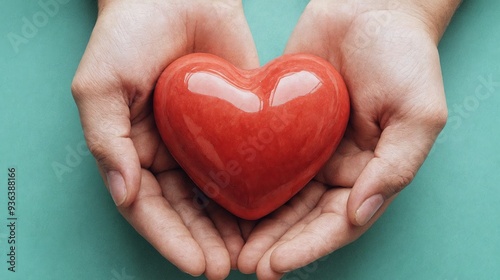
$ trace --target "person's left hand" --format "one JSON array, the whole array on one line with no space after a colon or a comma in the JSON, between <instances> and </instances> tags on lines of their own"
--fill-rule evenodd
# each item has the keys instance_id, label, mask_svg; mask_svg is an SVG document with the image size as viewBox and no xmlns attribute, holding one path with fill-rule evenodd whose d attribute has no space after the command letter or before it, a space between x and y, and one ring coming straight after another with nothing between
<instances>
[{"instance_id":1,"label":"person's left hand","mask_svg":"<svg viewBox=\"0 0 500 280\"><path fill-rule=\"evenodd\" d=\"M365 3L362 8L351 3L343 4L317 0L311 0L303 14L286 48L285 53L303 52L315 54L328 60L336 67L344 78L351 97L351 116L346 133L337 151L312 182L288 203L260 222L251 233L238 259L238 268L245 273L257 273L259 279L277 279L287 272L304 266L355 240L367 230L382 213L398 192L410 183L426 157L446 121L447 112L437 47L440 34L426 22L417 6L401 6L394 10L377 2L378 7L371 7Z\"/></svg>"}]
</instances>

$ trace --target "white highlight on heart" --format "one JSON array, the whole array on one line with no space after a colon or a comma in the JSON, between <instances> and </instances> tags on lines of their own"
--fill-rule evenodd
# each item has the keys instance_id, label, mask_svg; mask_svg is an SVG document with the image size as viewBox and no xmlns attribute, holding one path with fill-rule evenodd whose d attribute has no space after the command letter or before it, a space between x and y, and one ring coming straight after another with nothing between
<instances>
[{"instance_id":1,"label":"white highlight on heart","mask_svg":"<svg viewBox=\"0 0 500 280\"><path fill-rule=\"evenodd\" d=\"M209 72L195 72L187 77L188 90L194 93L209 96L211 96L222 99L232 104L239 109L245 112L252 113L262 110L263 105L262 102L257 95L250 91L240 89L232 85L226 80L219 76Z\"/></svg>"},{"instance_id":2,"label":"white highlight on heart","mask_svg":"<svg viewBox=\"0 0 500 280\"><path fill-rule=\"evenodd\" d=\"M299 72L295 72L281 78L278 83L276 87L272 92L270 98L270 106L278 106L286 103L296 98L310 94L314 92L322 84L318 77L312 73L308 71L301 71Z\"/></svg>"}]
</instances>

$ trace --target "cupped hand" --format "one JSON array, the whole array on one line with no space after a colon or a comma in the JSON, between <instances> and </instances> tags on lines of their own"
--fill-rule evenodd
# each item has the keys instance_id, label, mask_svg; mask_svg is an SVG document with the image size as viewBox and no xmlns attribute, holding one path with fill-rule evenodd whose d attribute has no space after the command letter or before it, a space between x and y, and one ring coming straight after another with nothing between
<instances>
[{"instance_id":1,"label":"cupped hand","mask_svg":"<svg viewBox=\"0 0 500 280\"><path fill-rule=\"evenodd\" d=\"M236 219L216 206L198 207L193 185L177 165L162 142L155 125L152 107L152 94L155 84L163 69L178 57L193 52L209 52L225 58L241 68L253 68L259 65L255 47L243 13L241 1L227 0L199 1L179 0L117 1L99 1L98 19L74 79L72 87L73 95L79 110L85 137L90 150L95 157L104 180L119 210L137 231L142 235L164 256L182 270L193 275L205 274L209 279L222 279L228 274L231 267L236 267L236 260L244 241Z\"/></svg>"},{"instance_id":2,"label":"cupped hand","mask_svg":"<svg viewBox=\"0 0 500 280\"><path fill-rule=\"evenodd\" d=\"M260 223L251 233L240 255L238 263L241 270L248 273L256 272L260 279L277 279L287 272L306 265L353 241L366 231L381 214L397 193L411 182L427 155L446 121L447 111L437 46L442 31L452 13L444 11L436 24L429 11L409 4L410 1L381 1L374 4L357 4L352 1L336 1L312 0L308 5L290 39L285 52L290 53L302 52L315 54L328 60L336 67L344 78L351 97L351 116L346 133L338 149L313 181L286 205Z\"/></svg>"}]
</instances>

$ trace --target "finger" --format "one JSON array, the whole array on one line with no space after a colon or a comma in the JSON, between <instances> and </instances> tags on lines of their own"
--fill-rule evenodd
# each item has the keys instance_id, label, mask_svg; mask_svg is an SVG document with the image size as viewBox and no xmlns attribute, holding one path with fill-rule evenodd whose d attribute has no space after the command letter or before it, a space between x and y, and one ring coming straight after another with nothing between
<instances>
[{"instance_id":1,"label":"finger","mask_svg":"<svg viewBox=\"0 0 500 280\"><path fill-rule=\"evenodd\" d=\"M309 3L306 7L291 35L284 51L285 54L290 53L308 53L317 55L324 58L328 58L330 53L328 41L324 39L327 32L327 28L319 19L313 4Z\"/></svg>"},{"instance_id":2,"label":"finger","mask_svg":"<svg viewBox=\"0 0 500 280\"><path fill-rule=\"evenodd\" d=\"M384 201L400 191L410 183L426 157L432 146L440 130L438 127L429 126L405 120L405 124L397 123L389 126L384 129L374 152L374 157L369 162L361 173L353 188L348 201L347 208L349 218L355 225L363 225L367 223L378 210Z\"/></svg>"},{"instance_id":3,"label":"finger","mask_svg":"<svg viewBox=\"0 0 500 280\"><path fill-rule=\"evenodd\" d=\"M207 211L210 217L218 231L226 247L230 257L231 269L237 269L237 263L238 257L245 242L242 236L238 222L238 219L222 208L214 203L210 203L207 207Z\"/></svg>"},{"instance_id":4,"label":"finger","mask_svg":"<svg viewBox=\"0 0 500 280\"><path fill-rule=\"evenodd\" d=\"M320 199L322 194L326 191L326 187L314 181L310 183L300 192L286 204L279 208L276 212L265 218L254 228L242 250L238 259L238 267L241 272L249 274L255 272L259 262L267 251L294 225L311 211L316 205Z\"/></svg>"},{"instance_id":5,"label":"finger","mask_svg":"<svg viewBox=\"0 0 500 280\"><path fill-rule=\"evenodd\" d=\"M319 211L312 212L307 217L288 232L283 237L280 244L273 250L269 260L270 267L273 271L282 272L290 271L306 265L357 239L362 232L362 228L353 226L346 217L345 212L345 207L350 189L330 189L322 198L317 208Z\"/></svg>"},{"instance_id":6,"label":"finger","mask_svg":"<svg viewBox=\"0 0 500 280\"><path fill-rule=\"evenodd\" d=\"M205 269L204 274L209 279L222 279L228 276L231 266L229 253L219 232L204 210L200 209L194 205L193 200L194 193L192 190L195 186L183 172L179 171L171 171L162 173L157 176L159 182L162 188L163 195L180 217L183 223L191 234L193 239L197 242L203 253L205 260ZM238 226L236 221L233 228Z\"/></svg>"},{"instance_id":7,"label":"finger","mask_svg":"<svg viewBox=\"0 0 500 280\"><path fill-rule=\"evenodd\" d=\"M339 49L341 47L343 38L351 23L351 16L345 8L340 4L335 1L310 1L306 7L289 39L286 47L284 53L307 53L316 55L327 60L341 73L340 63L342 62ZM335 18L335 24L331 24L333 18ZM339 7L334 6L339 5Z\"/></svg>"},{"instance_id":8,"label":"finger","mask_svg":"<svg viewBox=\"0 0 500 280\"><path fill-rule=\"evenodd\" d=\"M142 169L142 185L135 201L130 207L124 208L119 208L122 214L137 231L157 249L159 253L180 269L192 275L197 276L205 272L205 259L203 251L186 226L176 210L168 203L162 195L161 189L156 178L150 172ZM172 188L174 192L176 188Z\"/></svg>"},{"instance_id":9,"label":"finger","mask_svg":"<svg viewBox=\"0 0 500 280\"><path fill-rule=\"evenodd\" d=\"M338 148L325 164L315 177L316 180L331 186L352 187L362 171L367 164L373 157L373 152L370 150L361 150L351 138L352 133L348 129Z\"/></svg>"},{"instance_id":10,"label":"finger","mask_svg":"<svg viewBox=\"0 0 500 280\"><path fill-rule=\"evenodd\" d=\"M309 264L352 242L361 236L372 224L368 224L363 227L354 226L347 218L345 206L349 195L350 189L331 189L322 198L318 205L318 208L313 211L285 234L272 250L267 262L259 263L259 267L260 271L269 270L278 273L282 273L294 270Z\"/></svg>"},{"instance_id":11,"label":"finger","mask_svg":"<svg viewBox=\"0 0 500 280\"><path fill-rule=\"evenodd\" d=\"M242 238L246 241L250 235L252 231L255 227L257 225L258 221L253 221L240 219L239 222L240 231L242 235Z\"/></svg>"},{"instance_id":12,"label":"finger","mask_svg":"<svg viewBox=\"0 0 500 280\"><path fill-rule=\"evenodd\" d=\"M178 168L178 164L172 156L161 139L155 122L152 110L152 106L142 109L144 113L140 113L138 118L132 120L131 137L137 152L141 166L141 167L149 170L154 174L162 172L166 170L170 170ZM140 115L145 115L144 117Z\"/></svg>"},{"instance_id":13,"label":"finger","mask_svg":"<svg viewBox=\"0 0 500 280\"><path fill-rule=\"evenodd\" d=\"M204 3L207 5L197 10L197 21L195 37L195 52L208 52L219 56L229 61L239 68L246 69L251 69L259 67L259 62L256 47L249 27L244 15L242 4L240 0L236 1L208 1Z\"/></svg>"},{"instance_id":14,"label":"finger","mask_svg":"<svg viewBox=\"0 0 500 280\"><path fill-rule=\"evenodd\" d=\"M279 243L270 248L270 250L266 251L260 260L257 266L256 271L257 278L263 280L277 280L281 279L284 274L284 272L279 272L275 271L271 268L270 263L271 255L273 251L273 249L281 243Z\"/></svg>"},{"instance_id":15,"label":"finger","mask_svg":"<svg viewBox=\"0 0 500 280\"><path fill-rule=\"evenodd\" d=\"M100 168L104 175L104 180L117 206L127 206L131 204L137 194L141 179L139 159L132 141L130 138L130 116L129 108L123 98L119 95L102 95L90 94L85 86L85 82L74 82L72 90L74 98L78 107L83 130L89 149L95 157Z\"/></svg>"},{"instance_id":16,"label":"finger","mask_svg":"<svg viewBox=\"0 0 500 280\"><path fill-rule=\"evenodd\" d=\"M290 227L283 236L273 244L262 256L259 261L256 269L256 273L259 279L280 279L284 274L290 270L279 270L279 266L275 267L272 263L272 261L276 248L280 248L284 244L296 237L308 224L310 222L316 218L321 214L321 208L315 208L310 212L302 219ZM291 258L295 261L296 258L300 258L302 257L294 253L292 256L287 256L287 260Z\"/></svg>"}]
</instances>

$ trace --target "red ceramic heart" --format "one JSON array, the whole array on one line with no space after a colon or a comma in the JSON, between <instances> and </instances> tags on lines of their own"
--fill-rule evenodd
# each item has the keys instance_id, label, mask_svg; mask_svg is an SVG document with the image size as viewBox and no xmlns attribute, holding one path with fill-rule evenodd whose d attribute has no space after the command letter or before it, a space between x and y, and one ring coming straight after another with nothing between
<instances>
[{"instance_id":1,"label":"red ceramic heart","mask_svg":"<svg viewBox=\"0 0 500 280\"><path fill-rule=\"evenodd\" d=\"M180 58L167 67L158 81L154 95L154 112L157 126L164 142L175 159L204 193L232 213L244 219L259 219L281 206L305 186L312 179L338 146L346 127L349 115L349 99L346 87L339 73L327 62L319 57L303 54L286 55L276 59L261 68L253 70L241 70L217 56L206 54L191 54Z\"/></svg>"}]
</instances>

